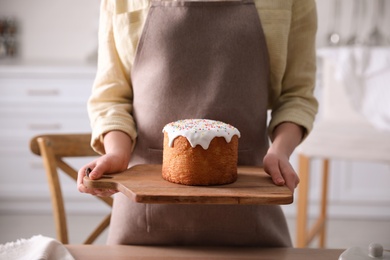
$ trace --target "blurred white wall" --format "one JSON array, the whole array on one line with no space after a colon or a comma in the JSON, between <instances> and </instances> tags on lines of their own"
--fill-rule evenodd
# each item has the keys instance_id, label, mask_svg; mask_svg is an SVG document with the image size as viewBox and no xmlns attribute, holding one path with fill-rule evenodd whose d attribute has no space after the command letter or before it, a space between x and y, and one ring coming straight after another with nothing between
<instances>
[{"instance_id":1,"label":"blurred white wall","mask_svg":"<svg viewBox=\"0 0 390 260\"><path fill-rule=\"evenodd\" d=\"M100 0L94 0L0 0L0 19L9 18L17 19L19 33L17 34L18 48L18 56L23 60L38 62L44 62L48 61L55 62L85 62L88 58L88 56L93 55L97 47L97 39L99 8Z\"/></svg>"},{"instance_id":2,"label":"blurred white wall","mask_svg":"<svg viewBox=\"0 0 390 260\"><path fill-rule=\"evenodd\" d=\"M344 45L352 35L357 35L365 41L367 40L374 27L378 22L380 31L390 37L390 27L388 26L390 23L390 1L386 0L383 1L383 9L380 5L380 0L316 0L318 13L318 22L317 47L323 47L328 45L328 37L331 32L338 32L340 35L341 41ZM385 17L381 17L382 14ZM336 5L338 1L338 6Z\"/></svg>"}]
</instances>

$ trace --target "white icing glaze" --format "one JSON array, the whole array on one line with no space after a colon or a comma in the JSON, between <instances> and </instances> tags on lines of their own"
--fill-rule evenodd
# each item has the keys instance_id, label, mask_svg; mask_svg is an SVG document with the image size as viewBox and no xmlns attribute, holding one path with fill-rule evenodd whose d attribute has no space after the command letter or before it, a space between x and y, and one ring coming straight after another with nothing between
<instances>
[{"instance_id":1,"label":"white icing glaze","mask_svg":"<svg viewBox=\"0 0 390 260\"><path fill-rule=\"evenodd\" d=\"M192 147L199 145L201 145L204 149L208 149L211 141L214 137L224 137L227 143L229 143L234 135L240 137L240 133L237 128L225 123L219 121L204 119L186 119L169 123L163 128L163 132L165 132L168 134L169 142L169 146L172 147L174 141L178 136L182 136L186 137Z\"/></svg>"}]
</instances>

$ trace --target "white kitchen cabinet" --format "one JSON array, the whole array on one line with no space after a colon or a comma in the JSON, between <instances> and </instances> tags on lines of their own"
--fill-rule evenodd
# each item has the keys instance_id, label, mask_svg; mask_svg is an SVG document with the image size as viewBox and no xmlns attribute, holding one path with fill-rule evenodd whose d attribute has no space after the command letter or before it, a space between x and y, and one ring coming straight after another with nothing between
<instances>
[{"instance_id":1,"label":"white kitchen cabinet","mask_svg":"<svg viewBox=\"0 0 390 260\"><path fill-rule=\"evenodd\" d=\"M30 139L35 135L47 133L83 133L91 131L86 107L86 103L90 93L95 74L96 68L92 66L80 66L14 65L0 65L0 162L2 169L0 176L0 213L13 212L47 213L51 211L50 197L43 165L41 158L31 153L29 146ZM63 192L68 201L68 209L75 211L87 208L97 208L89 203L92 197L78 192L74 181L61 173L61 180L63 184ZM77 167L82 166L88 159L72 159ZM81 203L87 203L92 207L86 207Z\"/></svg>"}]
</instances>

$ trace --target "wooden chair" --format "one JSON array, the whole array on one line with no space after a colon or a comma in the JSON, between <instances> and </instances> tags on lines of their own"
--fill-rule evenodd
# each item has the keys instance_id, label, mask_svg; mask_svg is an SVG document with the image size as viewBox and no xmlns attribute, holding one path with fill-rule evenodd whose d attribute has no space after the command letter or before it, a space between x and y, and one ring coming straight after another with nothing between
<instances>
[{"instance_id":1,"label":"wooden chair","mask_svg":"<svg viewBox=\"0 0 390 260\"><path fill-rule=\"evenodd\" d=\"M57 236L57 239L64 244L69 244L66 215L59 177L57 169L61 169L65 173L75 180L77 180L77 171L64 161L64 158L77 157L84 157L97 156L97 154L90 146L91 134L49 134L36 136L30 141L30 148L33 153L42 157L48 181L50 191ZM111 213L103 219L103 220L89 236L84 243L89 244L93 243L102 232L109 226ZM113 200L111 197L95 197L112 207Z\"/></svg>"},{"instance_id":2,"label":"wooden chair","mask_svg":"<svg viewBox=\"0 0 390 260\"><path fill-rule=\"evenodd\" d=\"M367 119L355 110L350 103L344 86L334 78L335 72L335 66L332 61L324 60L323 67L323 79L322 98L319 103L323 108L322 115L320 121L315 124L313 131L297 150L298 159L298 171L300 179L297 196L297 220L296 227L297 231L296 244L297 247L307 247L315 238L319 238L319 247L323 248L326 244L326 224L327 218L329 170L331 161L335 159L349 161L361 161L381 163L390 163L390 132L386 131L380 131L369 123ZM318 218L310 228L308 222L309 191L310 175L315 174L310 171L313 159L322 160L320 196L320 209Z\"/></svg>"}]
</instances>

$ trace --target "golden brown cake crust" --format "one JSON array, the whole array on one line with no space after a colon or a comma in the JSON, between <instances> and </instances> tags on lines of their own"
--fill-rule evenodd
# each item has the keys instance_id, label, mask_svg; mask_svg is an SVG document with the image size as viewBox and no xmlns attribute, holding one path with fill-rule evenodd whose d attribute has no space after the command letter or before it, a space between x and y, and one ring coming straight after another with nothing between
<instances>
[{"instance_id":1,"label":"golden brown cake crust","mask_svg":"<svg viewBox=\"0 0 390 260\"><path fill-rule=\"evenodd\" d=\"M231 183L237 180L238 141L238 136L233 136L231 141L227 143L224 137L215 137L211 142L207 151L198 145L193 148L185 137L180 136L175 139L172 147L169 147L169 140L168 135L165 131L164 136L164 143L163 160L162 175L165 180L175 183L190 185L218 185Z\"/></svg>"}]
</instances>

